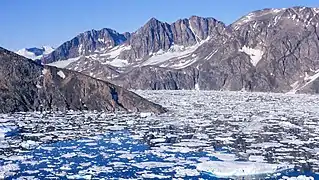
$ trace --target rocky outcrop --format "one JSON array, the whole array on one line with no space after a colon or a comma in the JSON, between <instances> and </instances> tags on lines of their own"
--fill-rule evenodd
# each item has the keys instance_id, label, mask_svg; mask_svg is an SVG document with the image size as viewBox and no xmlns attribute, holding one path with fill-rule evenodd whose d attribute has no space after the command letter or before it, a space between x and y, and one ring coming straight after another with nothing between
<instances>
[{"instance_id":1,"label":"rocky outcrop","mask_svg":"<svg viewBox=\"0 0 319 180\"><path fill-rule=\"evenodd\" d=\"M155 66L144 66L146 67L136 68L126 74L121 75L113 79L113 82L122 86L129 89L157 90L167 89L168 90L184 89L187 90L194 89L195 86L198 80L196 77L198 76L198 72L196 69L190 68L179 70L167 68L162 68Z\"/></svg>"},{"instance_id":2,"label":"rocky outcrop","mask_svg":"<svg viewBox=\"0 0 319 180\"><path fill-rule=\"evenodd\" d=\"M159 105L155 104L144 99L136 94L126 90L118 86L81 74L81 73L49 66L45 66L39 65L32 61L4 49L0 47L0 76L2 77L0 80L0 112L5 113L19 111L52 110L57 110L62 111L71 109L74 110L91 110L108 111L112 110L110 88L113 87L118 94L119 102L116 109L136 112L142 111L160 113L165 112L165 109Z\"/></svg>"},{"instance_id":3,"label":"rocky outcrop","mask_svg":"<svg viewBox=\"0 0 319 180\"><path fill-rule=\"evenodd\" d=\"M124 52L119 56L123 59L128 59L132 61L136 59L141 59L146 58L152 54L161 50L166 51L174 45L187 46L185 47L194 45L199 42L206 39L210 36L220 36L225 29L225 25L223 23L216 20L212 18L205 18L193 16L188 19L181 19L171 24L166 23L158 20L154 18L150 19L145 25L133 33L128 43L133 48L126 52Z\"/></svg>"}]
</instances>

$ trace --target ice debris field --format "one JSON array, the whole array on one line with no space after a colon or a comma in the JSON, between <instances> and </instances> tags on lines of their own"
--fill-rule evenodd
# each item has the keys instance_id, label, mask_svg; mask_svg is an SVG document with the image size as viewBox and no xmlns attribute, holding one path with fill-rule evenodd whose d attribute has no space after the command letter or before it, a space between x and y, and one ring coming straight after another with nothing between
<instances>
[{"instance_id":1,"label":"ice debris field","mask_svg":"<svg viewBox=\"0 0 319 180\"><path fill-rule=\"evenodd\" d=\"M119 112L112 114L101 112L41 112L17 113L0 115L0 178L13 179L41 179L45 178L64 179L215 179L319 179L319 131L318 127L319 111L317 103L319 96L301 95L233 92L195 91L136 91L137 93L150 100L167 107L170 111L161 115L152 115L148 113L140 113L130 114Z\"/></svg>"}]
</instances>

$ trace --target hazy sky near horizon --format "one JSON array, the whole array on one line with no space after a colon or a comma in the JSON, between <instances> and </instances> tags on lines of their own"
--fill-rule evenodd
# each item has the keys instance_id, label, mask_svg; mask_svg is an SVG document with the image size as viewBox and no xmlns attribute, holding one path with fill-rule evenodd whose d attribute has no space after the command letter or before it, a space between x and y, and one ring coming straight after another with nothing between
<instances>
[{"instance_id":1,"label":"hazy sky near horizon","mask_svg":"<svg viewBox=\"0 0 319 180\"><path fill-rule=\"evenodd\" d=\"M0 29L0 46L12 50L16 50L28 47L39 47L46 45L57 47L64 42L69 40L82 32L93 29L111 28L119 32L133 32L147 22L150 18L154 17L159 20L171 23L181 18L187 18L193 15L208 17L212 17L229 24L252 11L267 8L280 8L298 6L302 6L319 7L319 0L195 0L98 0L93 0L89 1L81 0L0 0L0 13L2 20L2 25Z\"/></svg>"}]
</instances>

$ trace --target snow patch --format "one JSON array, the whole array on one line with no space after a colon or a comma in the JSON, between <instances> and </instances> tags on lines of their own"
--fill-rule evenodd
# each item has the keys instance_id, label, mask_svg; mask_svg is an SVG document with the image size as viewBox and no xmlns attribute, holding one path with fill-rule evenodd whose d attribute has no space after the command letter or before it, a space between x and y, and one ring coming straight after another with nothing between
<instances>
[{"instance_id":1,"label":"snow patch","mask_svg":"<svg viewBox=\"0 0 319 180\"><path fill-rule=\"evenodd\" d=\"M144 118L148 117L152 115L152 113L148 113L142 112L140 113L140 117Z\"/></svg>"},{"instance_id":2,"label":"snow patch","mask_svg":"<svg viewBox=\"0 0 319 180\"><path fill-rule=\"evenodd\" d=\"M192 24L190 21L189 26L190 30L191 30L195 37L196 42L199 43L200 43L201 39L196 33L194 30L192 26Z\"/></svg>"},{"instance_id":3,"label":"snow patch","mask_svg":"<svg viewBox=\"0 0 319 180\"><path fill-rule=\"evenodd\" d=\"M294 83L290 85L293 89L296 89L298 87L299 81L298 81L294 82Z\"/></svg>"},{"instance_id":4,"label":"snow patch","mask_svg":"<svg viewBox=\"0 0 319 180\"><path fill-rule=\"evenodd\" d=\"M25 49L20 49L22 50L18 50L16 53L29 59L35 60L35 58L36 60L38 56L37 56L32 52L28 51Z\"/></svg>"},{"instance_id":5,"label":"snow patch","mask_svg":"<svg viewBox=\"0 0 319 180\"><path fill-rule=\"evenodd\" d=\"M198 90L196 91L200 90L199 84L197 82L195 85L195 90Z\"/></svg>"},{"instance_id":6,"label":"snow patch","mask_svg":"<svg viewBox=\"0 0 319 180\"><path fill-rule=\"evenodd\" d=\"M250 13L242 19L240 24L246 23L252 20L253 20L253 18L255 15L255 13Z\"/></svg>"},{"instance_id":7,"label":"snow patch","mask_svg":"<svg viewBox=\"0 0 319 180\"><path fill-rule=\"evenodd\" d=\"M63 79L65 79L66 76L65 75L63 72L63 70L62 72L61 70L57 72L57 76L58 75Z\"/></svg>"},{"instance_id":8,"label":"snow patch","mask_svg":"<svg viewBox=\"0 0 319 180\"><path fill-rule=\"evenodd\" d=\"M39 89L43 88L42 87L41 85L37 84L36 83L36 87Z\"/></svg>"},{"instance_id":9,"label":"snow patch","mask_svg":"<svg viewBox=\"0 0 319 180\"><path fill-rule=\"evenodd\" d=\"M44 75L46 75L49 71L50 70L44 69L42 71L43 76Z\"/></svg>"},{"instance_id":10,"label":"snow patch","mask_svg":"<svg viewBox=\"0 0 319 180\"><path fill-rule=\"evenodd\" d=\"M216 50L208 55L209 56L205 57L205 60L208 60L214 56L212 55L215 55L218 51L218 49Z\"/></svg>"},{"instance_id":11,"label":"snow patch","mask_svg":"<svg viewBox=\"0 0 319 180\"><path fill-rule=\"evenodd\" d=\"M196 57L195 59L183 60L182 60L178 63L172 65L169 67L176 69L182 69L187 67L191 65L197 61ZM168 66L163 66L166 67ZM163 67L162 65L161 67Z\"/></svg>"},{"instance_id":12,"label":"snow patch","mask_svg":"<svg viewBox=\"0 0 319 180\"><path fill-rule=\"evenodd\" d=\"M102 38L98 38L98 42L105 43L105 40Z\"/></svg>"},{"instance_id":13,"label":"snow patch","mask_svg":"<svg viewBox=\"0 0 319 180\"><path fill-rule=\"evenodd\" d=\"M70 64L79 60L81 57L77 57L75 58L71 58L66 60L62 60L47 64L47 65L54 66L60 68L64 68Z\"/></svg>"},{"instance_id":14,"label":"snow patch","mask_svg":"<svg viewBox=\"0 0 319 180\"><path fill-rule=\"evenodd\" d=\"M262 50L256 49L251 48L246 46L243 46L242 49L239 50L239 52L243 52L250 56L251 62L254 66L256 66L260 60L261 60L264 53Z\"/></svg>"},{"instance_id":15,"label":"snow patch","mask_svg":"<svg viewBox=\"0 0 319 180\"><path fill-rule=\"evenodd\" d=\"M237 31L240 27L242 25L255 20L259 18L257 17L261 17L265 15L270 14L276 15L286 9L284 8L280 9L272 9L265 11L264 11L261 13L253 13L255 12L250 13L236 22L233 24L235 24L234 26ZM277 21L281 18L277 16L275 17L277 18L276 21ZM270 24L267 26L270 27Z\"/></svg>"},{"instance_id":16,"label":"snow patch","mask_svg":"<svg viewBox=\"0 0 319 180\"><path fill-rule=\"evenodd\" d=\"M112 49L108 52L104 54L101 54L101 56L106 56L111 59L117 58L120 54L122 52L128 50L129 50L133 47L126 45L120 45L122 46L117 46Z\"/></svg>"},{"instance_id":17,"label":"snow patch","mask_svg":"<svg viewBox=\"0 0 319 180\"><path fill-rule=\"evenodd\" d=\"M129 63L127 60L119 59L113 59L112 61L108 61L104 63L101 64L108 64L115 67L124 67L130 64Z\"/></svg>"},{"instance_id":18,"label":"snow patch","mask_svg":"<svg viewBox=\"0 0 319 180\"><path fill-rule=\"evenodd\" d=\"M44 46L41 48L27 48L21 49L17 51L16 52L16 53L29 59L35 60L40 59L45 55L47 55L54 51L54 48L53 48L49 46Z\"/></svg>"},{"instance_id":19,"label":"snow patch","mask_svg":"<svg viewBox=\"0 0 319 180\"><path fill-rule=\"evenodd\" d=\"M78 49L78 54L81 55L83 54L84 49L83 48L83 44L80 44L79 48Z\"/></svg>"},{"instance_id":20,"label":"snow patch","mask_svg":"<svg viewBox=\"0 0 319 180\"><path fill-rule=\"evenodd\" d=\"M49 46L43 46L44 52L43 54L47 55L48 54L52 53L54 50L54 48Z\"/></svg>"},{"instance_id":21,"label":"snow patch","mask_svg":"<svg viewBox=\"0 0 319 180\"><path fill-rule=\"evenodd\" d=\"M305 82L301 87L301 85L298 81L294 83L291 85L292 89L292 90L289 91L288 94L294 94L298 91L301 90L311 83L315 81L315 80L319 78L319 69L318 69L314 71L312 70L310 70L316 74L310 75L306 72L305 71L304 82Z\"/></svg>"},{"instance_id":22,"label":"snow patch","mask_svg":"<svg viewBox=\"0 0 319 180\"><path fill-rule=\"evenodd\" d=\"M121 59L120 60L119 56L123 51L130 50L131 48L131 46L124 45L118 46L112 49L108 52L103 54L100 54L100 56L105 57L109 60L101 64L108 64L115 67L124 67L129 65L129 62L127 60Z\"/></svg>"},{"instance_id":23,"label":"snow patch","mask_svg":"<svg viewBox=\"0 0 319 180\"><path fill-rule=\"evenodd\" d=\"M273 14L274 13L278 13L282 11L282 9L272 9Z\"/></svg>"},{"instance_id":24,"label":"snow patch","mask_svg":"<svg viewBox=\"0 0 319 180\"><path fill-rule=\"evenodd\" d=\"M162 67L169 67L173 68L178 69L184 68L192 64L197 61L197 58L183 59L184 58L191 57L195 50L204 43L208 41L210 38L209 36L207 39L203 40L196 44L192 46L184 47L186 46L175 45L175 44L170 47L167 51L161 50L157 52L149 54L152 56L150 58L141 64L141 66L155 65L159 65Z\"/></svg>"}]
</instances>

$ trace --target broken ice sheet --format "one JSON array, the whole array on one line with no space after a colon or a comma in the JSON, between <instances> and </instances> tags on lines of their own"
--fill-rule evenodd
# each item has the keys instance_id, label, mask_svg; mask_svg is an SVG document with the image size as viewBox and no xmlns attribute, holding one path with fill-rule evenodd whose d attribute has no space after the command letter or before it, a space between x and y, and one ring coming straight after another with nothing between
<instances>
[{"instance_id":1,"label":"broken ice sheet","mask_svg":"<svg viewBox=\"0 0 319 180\"><path fill-rule=\"evenodd\" d=\"M318 122L319 112L315 103L319 101L319 96L303 95L292 95L264 93L226 92L200 91L138 91L139 94L170 109L168 113L160 115L130 114L120 112L116 114L100 112L77 111L61 112L35 112L7 114L0 114L1 135L0 140L0 165L7 168L5 176L13 178L25 177L40 178L47 177L98 178L165 178L169 177L180 178L214 178L212 171L217 172L218 168L210 165L218 162L221 167L226 166L232 169L240 168L246 172L237 176L267 173L267 177L272 177L279 169L272 169L286 163L288 167L295 167L281 173L277 178L292 177L307 172L307 177L319 177L314 173L319 172L318 143ZM210 164L209 169L200 168L203 163ZM227 175L235 177L236 172Z\"/></svg>"}]
</instances>

